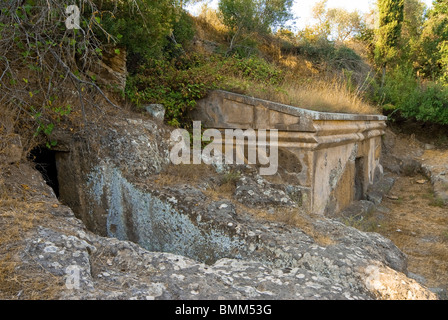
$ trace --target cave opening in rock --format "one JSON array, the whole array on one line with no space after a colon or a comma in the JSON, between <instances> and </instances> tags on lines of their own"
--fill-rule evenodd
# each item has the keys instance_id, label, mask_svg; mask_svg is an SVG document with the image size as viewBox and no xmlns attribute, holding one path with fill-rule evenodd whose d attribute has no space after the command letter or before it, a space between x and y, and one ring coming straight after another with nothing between
<instances>
[{"instance_id":1,"label":"cave opening in rock","mask_svg":"<svg viewBox=\"0 0 448 320\"><path fill-rule=\"evenodd\" d=\"M30 159L35 163L35 167L42 175L47 184L52 188L57 198L59 198L59 185L57 172L56 159L56 151L49 149L44 146L39 146L33 149L32 149L29 155L29 159Z\"/></svg>"}]
</instances>

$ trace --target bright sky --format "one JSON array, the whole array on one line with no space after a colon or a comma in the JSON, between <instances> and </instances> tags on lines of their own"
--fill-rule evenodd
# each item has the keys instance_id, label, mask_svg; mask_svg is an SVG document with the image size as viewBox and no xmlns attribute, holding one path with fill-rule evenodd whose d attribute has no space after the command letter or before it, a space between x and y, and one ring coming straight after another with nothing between
<instances>
[{"instance_id":1,"label":"bright sky","mask_svg":"<svg viewBox=\"0 0 448 320\"><path fill-rule=\"evenodd\" d=\"M320 0L294 0L293 10L295 17L294 21L296 28L301 29L307 25L311 25L314 22L311 16L311 8ZM372 8L376 0L328 0L327 7L332 8L342 7L349 11L357 10L362 13L368 12L370 8ZM209 6L213 8L217 8L218 0L210 0ZM430 6L433 0L421 0L428 6ZM196 12L193 8L192 13Z\"/></svg>"},{"instance_id":2,"label":"bright sky","mask_svg":"<svg viewBox=\"0 0 448 320\"><path fill-rule=\"evenodd\" d=\"M300 29L314 22L311 16L311 12L312 8L319 0L295 0L294 2L293 11L296 16L295 20L298 28ZM366 13L372 8L373 8L376 1L374 0L328 0L327 4L327 8L344 8L349 12L357 10L362 13ZM433 0L422 0L427 6L431 6Z\"/></svg>"}]
</instances>

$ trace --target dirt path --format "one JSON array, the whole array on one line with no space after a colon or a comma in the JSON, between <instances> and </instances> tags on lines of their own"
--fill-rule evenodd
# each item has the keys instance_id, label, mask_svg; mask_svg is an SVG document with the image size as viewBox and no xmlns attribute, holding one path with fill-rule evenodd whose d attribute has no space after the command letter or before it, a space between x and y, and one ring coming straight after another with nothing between
<instances>
[{"instance_id":1,"label":"dirt path","mask_svg":"<svg viewBox=\"0 0 448 320\"><path fill-rule=\"evenodd\" d=\"M433 174L440 174L440 170L445 168L448 175L448 150L433 149L430 145L431 150L425 150L429 145L420 143L412 136L407 135L394 135L392 144L387 138L385 142L390 144L388 152L402 162L407 162L410 166L401 167L401 172L389 173L396 179L392 189L371 217L378 224L375 231L392 240L402 251L408 255L408 270L411 276L429 288L436 288L441 298L447 299L448 281L448 205L439 197L440 193L435 193L433 185L428 176L428 171L425 176L415 166L414 160L421 164L435 168Z\"/></svg>"},{"instance_id":2,"label":"dirt path","mask_svg":"<svg viewBox=\"0 0 448 320\"><path fill-rule=\"evenodd\" d=\"M435 199L431 183L424 176L418 175L413 177L398 177L390 193L391 197L385 198L382 204L374 214L379 226L376 231L390 239L408 256L408 271L417 275L417 280L430 288L439 288L448 289L448 208ZM396 201L394 196L399 197Z\"/></svg>"}]
</instances>

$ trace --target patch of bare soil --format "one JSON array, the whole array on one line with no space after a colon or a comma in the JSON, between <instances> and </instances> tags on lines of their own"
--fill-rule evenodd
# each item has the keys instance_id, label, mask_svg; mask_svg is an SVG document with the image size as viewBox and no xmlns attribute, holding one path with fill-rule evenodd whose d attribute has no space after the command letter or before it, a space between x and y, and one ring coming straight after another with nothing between
<instances>
[{"instance_id":1,"label":"patch of bare soil","mask_svg":"<svg viewBox=\"0 0 448 320\"><path fill-rule=\"evenodd\" d=\"M448 287L448 205L434 193L434 188L429 178L423 175L422 171L417 168L408 169L394 173L395 183L392 189L371 217L377 224L375 231L392 240L402 251L408 255L408 270L412 276L429 288L445 289L440 298L445 298ZM443 164L448 166L448 151L430 146L431 150L427 150L428 142L422 143L412 135L388 132L389 136L385 138L386 149L389 149L389 154L386 159L390 156L403 160L401 163L415 160L420 163L424 162L439 166Z\"/></svg>"},{"instance_id":2,"label":"patch of bare soil","mask_svg":"<svg viewBox=\"0 0 448 320\"><path fill-rule=\"evenodd\" d=\"M54 299L63 283L61 279L47 272L37 264L32 267L26 267L20 262L24 247L24 241L44 219L52 222L54 218L48 213L53 209L60 206L47 192L51 192L48 186L39 184L35 171L27 164L22 163L5 167L0 166L0 300L29 300Z\"/></svg>"},{"instance_id":3,"label":"patch of bare soil","mask_svg":"<svg viewBox=\"0 0 448 320\"><path fill-rule=\"evenodd\" d=\"M448 207L435 198L432 186L426 178L420 175L412 177L398 177L390 193L391 197L385 197L381 206L374 214L379 224L377 232L392 240L402 251L408 255L408 271L424 277L423 284L430 288L448 288Z\"/></svg>"}]
</instances>

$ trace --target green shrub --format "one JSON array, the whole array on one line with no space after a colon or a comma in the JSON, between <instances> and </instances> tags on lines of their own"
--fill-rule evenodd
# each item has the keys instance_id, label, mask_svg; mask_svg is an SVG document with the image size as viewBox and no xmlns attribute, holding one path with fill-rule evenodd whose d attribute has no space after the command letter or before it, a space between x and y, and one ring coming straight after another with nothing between
<instances>
[{"instance_id":1,"label":"green shrub","mask_svg":"<svg viewBox=\"0 0 448 320\"><path fill-rule=\"evenodd\" d=\"M167 57L170 58L180 57L185 52L184 50L189 44L192 40L195 34L194 24L191 16L184 10L180 10L175 19L173 23L173 30L165 47L164 48L164 52Z\"/></svg>"},{"instance_id":2,"label":"green shrub","mask_svg":"<svg viewBox=\"0 0 448 320\"><path fill-rule=\"evenodd\" d=\"M344 69L355 70L357 65L362 61L360 56L353 50L345 46L336 46L334 50L329 53L328 59L331 65L339 69Z\"/></svg>"},{"instance_id":3,"label":"green shrub","mask_svg":"<svg viewBox=\"0 0 448 320\"><path fill-rule=\"evenodd\" d=\"M399 115L404 117L421 121L439 124L448 124L448 88L434 82L430 82L424 85L418 83L413 74L412 68L408 66L400 66L386 75L385 82L383 87L377 86L376 94L374 100L378 103L386 106L386 111L388 112L393 109L399 111Z\"/></svg>"},{"instance_id":4,"label":"green shrub","mask_svg":"<svg viewBox=\"0 0 448 320\"><path fill-rule=\"evenodd\" d=\"M268 86L275 86L283 81L283 73L280 69L260 58L255 56L242 59L235 56L227 57L220 55L215 55L208 57L195 54L180 56L169 61L165 59L150 59L138 69L136 73L128 77L126 92L128 98L137 106L141 106L146 103L162 103L166 109L166 120L169 125L188 127L190 125L186 116L196 105L196 100L203 98L210 89L225 89L229 82L236 81L233 79L244 79L252 83L257 83Z\"/></svg>"},{"instance_id":5,"label":"green shrub","mask_svg":"<svg viewBox=\"0 0 448 320\"><path fill-rule=\"evenodd\" d=\"M200 63L194 59L201 59L195 56L191 58L175 59L171 61L151 59L141 66L139 72L135 75L128 78L126 89L127 96L136 106L141 106L145 103L160 103L164 105L166 110L165 119L169 125L177 126L183 124L187 124L185 118L188 112L196 106L196 101L204 97L209 89L213 88L216 78L216 74L207 68L205 62ZM196 67L187 67L184 65L196 65Z\"/></svg>"},{"instance_id":6,"label":"green shrub","mask_svg":"<svg viewBox=\"0 0 448 320\"><path fill-rule=\"evenodd\" d=\"M281 70L275 67L264 60L256 56L253 56L248 58L242 59L233 58L231 59L227 59L227 64L231 66L235 75L239 75L247 79L265 83L273 84L277 84L281 82L283 78L283 74Z\"/></svg>"},{"instance_id":7,"label":"green shrub","mask_svg":"<svg viewBox=\"0 0 448 320\"><path fill-rule=\"evenodd\" d=\"M421 89L418 101L418 105L415 105L413 109L409 108L404 108L403 114L408 117L415 117L417 120L442 124L448 124L448 88L440 85L436 83L431 83L425 88Z\"/></svg>"},{"instance_id":8,"label":"green shrub","mask_svg":"<svg viewBox=\"0 0 448 320\"><path fill-rule=\"evenodd\" d=\"M167 42L167 37L170 33L172 29L175 17L175 12L171 0L160 0L156 1L150 0L110 1L94 0L99 12L96 20L100 22L101 27L117 40L117 45L126 47L128 52L137 53L144 55L160 56L163 48ZM98 32L103 43L112 41L107 37L103 36L101 32ZM87 11L86 14L92 14Z\"/></svg>"},{"instance_id":9,"label":"green shrub","mask_svg":"<svg viewBox=\"0 0 448 320\"><path fill-rule=\"evenodd\" d=\"M349 48L344 45L337 45L333 42L321 37L312 41L305 38L301 39L297 48L297 53L319 63L326 63L329 67L341 70L344 69L356 71L359 65L362 61L361 57L352 49Z\"/></svg>"}]
</instances>

